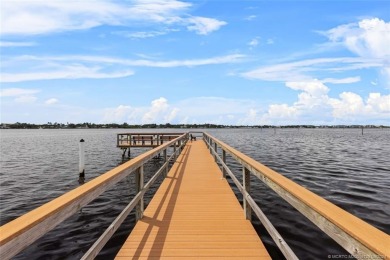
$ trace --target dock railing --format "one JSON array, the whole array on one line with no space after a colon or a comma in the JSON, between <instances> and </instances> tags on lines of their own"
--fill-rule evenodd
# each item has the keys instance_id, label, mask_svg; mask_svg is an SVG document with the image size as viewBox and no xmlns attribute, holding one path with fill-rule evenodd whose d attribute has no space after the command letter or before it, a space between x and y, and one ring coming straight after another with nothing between
<instances>
[{"instance_id":1,"label":"dock railing","mask_svg":"<svg viewBox=\"0 0 390 260\"><path fill-rule=\"evenodd\" d=\"M165 176L168 172L169 162L176 159L177 156L182 150L188 140L189 134L187 133L180 136L121 165L69 192L43 205L0 227L0 259L4 260L11 258L62 222L78 211L97 197L130 174L136 174L137 194L108 228L87 252L82 259L93 259L100 251L106 243L133 209L136 208L136 218L139 219L143 216L144 205L143 196L161 174ZM161 167L149 181L144 186L144 181L143 168L145 163L162 153L165 161ZM168 159L168 148L173 146L173 152Z\"/></svg>"},{"instance_id":2,"label":"dock railing","mask_svg":"<svg viewBox=\"0 0 390 260\"><path fill-rule=\"evenodd\" d=\"M184 133L120 133L118 134L117 135L117 147L156 147L172 140L183 134Z\"/></svg>"},{"instance_id":3,"label":"dock railing","mask_svg":"<svg viewBox=\"0 0 390 260\"><path fill-rule=\"evenodd\" d=\"M324 232L351 254L358 259L390 259L390 236L376 228L326 200L260 163L231 147L207 133L203 133L203 137L210 151L214 156L216 161L220 163L222 167L223 176L229 175L243 195L243 201L244 213L247 219L250 219L252 210L259 219L273 239L276 244L287 259L297 259L295 255L261 210L253 199L250 194L250 172L258 178L281 197L311 221ZM242 165L243 183L241 184L226 164L226 153L231 156ZM221 149L222 159L218 153L218 148Z\"/></svg>"}]
</instances>

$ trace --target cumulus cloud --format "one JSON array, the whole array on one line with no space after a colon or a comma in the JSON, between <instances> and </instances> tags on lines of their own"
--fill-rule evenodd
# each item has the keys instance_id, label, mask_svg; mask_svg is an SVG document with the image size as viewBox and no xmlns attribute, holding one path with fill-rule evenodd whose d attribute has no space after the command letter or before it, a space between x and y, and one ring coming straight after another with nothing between
<instances>
[{"instance_id":1,"label":"cumulus cloud","mask_svg":"<svg viewBox=\"0 0 390 260\"><path fill-rule=\"evenodd\" d=\"M385 76L388 83L388 87L390 87L390 50L389 46L390 40L390 23L378 18L373 18L369 19L364 19L356 23L353 23L341 25L322 33L329 38L332 43L343 44L347 49L361 57L368 58L375 58L382 61L381 71Z\"/></svg>"},{"instance_id":2,"label":"cumulus cloud","mask_svg":"<svg viewBox=\"0 0 390 260\"><path fill-rule=\"evenodd\" d=\"M379 93L370 93L366 101L364 101L362 97L354 93L350 92L344 92L339 95L339 99L330 99L329 102L333 109L333 116L336 118L347 119L352 120L356 120L362 117L379 118L390 118L390 95L383 95L383 96Z\"/></svg>"},{"instance_id":3,"label":"cumulus cloud","mask_svg":"<svg viewBox=\"0 0 390 260\"><path fill-rule=\"evenodd\" d=\"M159 98L151 101L150 106L141 106L135 107L126 105L122 105L115 108L109 108L104 110L102 120L103 123L115 122L120 123L124 122L141 124L158 123L212 123L235 124L247 124L252 125L258 123L261 117L261 110L259 106L256 102L249 100L230 99L218 97L196 97L183 100L172 104L164 97Z\"/></svg>"},{"instance_id":4,"label":"cumulus cloud","mask_svg":"<svg viewBox=\"0 0 390 260\"><path fill-rule=\"evenodd\" d=\"M104 123L113 123L113 122L117 123L130 122L136 109L130 106L122 105L117 106L119 107L113 108L108 108L104 110L104 113L102 121Z\"/></svg>"},{"instance_id":5,"label":"cumulus cloud","mask_svg":"<svg viewBox=\"0 0 390 260\"><path fill-rule=\"evenodd\" d=\"M330 122L336 119L343 123L358 122L359 120L376 119L384 120L390 118L390 95L382 95L379 93L370 93L366 100L358 94L351 92L342 92L338 98L332 98L328 96L329 88L323 82L316 80L311 81L295 82L287 82L286 86L299 92L297 100L292 105L284 104L276 104L270 105L267 112L262 119L268 122L278 122L278 120L285 120L280 122L288 123L299 122L303 123L324 122Z\"/></svg>"},{"instance_id":6,"label":"cumulus cloud","mask_svg":"<svg viewBox=\"0 0 390 260\"><path fill-rule=\"evenodd\" d=\"M356 23L345 24L331 29L324 33L331 41L341 43L351 51L363 57L375 57L377 58L390 57L390 50L389 46L390 40L390 22L386 22L378 18L373 18L371 19L364 19Z\"/></svg>"},{"instance_id":7,"label":"cumulus cloud","mask_svg":"<svg viewBox=\"0 0 390 260\"><path fill-rule=\"evenodd\" d=\"M158 99L154 100L151 102L151 106L142 118L142 122L145 123L154 123L159 116L167 110L169 106L168 103L167 99L161 97Z\"/></svg>"},{"instance_id":8,"label":"cumulus cloud","mask_svg":"<svg viewBox=\"0 0 390 260\"><path fill-rule=\"evenodd\" d=\"M167 122L173 122L175 118L176 118L178 113L181 110L179 109L175 107L175 108L172 109L169 114L168 114L164 117L164 121Z\"/></svg>"},{"instance_id":9,"label":"cumulus cloud","mask_svg":"<svg viewBox=\"0 0 390 260\"><path fill-rule=\"evenodd\" d=\"M167 99L163 97L159 98L151 101L150 106L144 106L134 107L127 105L121 105L115 108L108 108L104 110L103 114L102 123L110 123L112 122L121 123L125 122L137 124L162 123L172 123L176 118L177 114L179 110L178 108L169 104Z\"/></svg>"},{"instance_id":10,"label":"cumulus cloud","mask_svg":"<svg viewBox=\"0 0 390 260\"><path fill-rule=\"evenodd\" d=\"M135 0L123 2L119 2L104 0L97 0L92 2L77 1L70 4L65 1L29 1L16 0L12 1L7 1L3 4L0 12L2 28L2 34L11 35L27 35L44 34L74 30L78 30L87 29L103 25L120 26L136 26L136 24L163 24L167 26L186 26L190 31L194 31L199 34L207 34L218 29L227 23L212 18L202 17L194 17L188 14L192 5L191 3L174 0Z\"/></svg>"}]
</instances>

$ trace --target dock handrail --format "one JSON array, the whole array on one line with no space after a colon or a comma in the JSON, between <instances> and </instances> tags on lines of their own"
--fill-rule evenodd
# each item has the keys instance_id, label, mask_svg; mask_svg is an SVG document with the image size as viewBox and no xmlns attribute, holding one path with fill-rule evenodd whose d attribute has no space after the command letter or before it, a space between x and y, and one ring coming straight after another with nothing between
<instances>
[{"instance_id":1,"label":"dock handrail","mask_svg":"<svg viewBox=\"0 0 390 260\"><path fill-rule=\"evenodd\" d=\"M244 211L247 217L250 218L251 212L251 207L284 255L288 259L295 259L293 255L289 255L290 251L288 245L284 243L279 234L273 230L262 212L250 195L249 173L253 174L317 226L345 249L352 255L358 259L388 259L390 256L390 236L362 220L335 205L262 164L226 144L205 132L203 137L211 152L215 156L215 160L220 162L222 166L223 175L229 174L243 195ZM226 152L243 166L243 184L242 186L226 165ZM222 151L222 159L218 153L218 146Z\"/></svg>"},{"instance_id":2,"label":"dock handrail","mask_svg":"<svg viewBox=\"0 0 390 260\"><path fill-rule=\"evenodd\" d=\"M154 149L144 153L133 159L117 167L71 191L33 210L10 222L0 227L0 259L9 259L11 258L62 222L103 193L105 191L135 171L136 173L137 193L133 199L129 204L96 242L83 258L88 259L93 259L103 247L104 245L134 207L137 207L136 215L138 219L143 215L143 195L162 172L168 173L168 164L170 160L175 159L177 155L188 140L188 132ZM164 153L165 161L163 165L144 187L143 177L143 165L154 157L160 153ZM167 149L172 146L174 150L170 158L167 157Z\"/></svg>"},{"instance_id":3,"label":"dock handrail","mask_svg":"<svg viewBox=\"0 0 390 260\"><path fill-rule=\"evenodd\" d=\"M141 133L133 132L131 133L118 133L117 136L117 147L125 147L134 145L139 144L145 145L145 141L149 142L149 147L155 147L172 140L179 136L183 135L183 133Z\"/></svg>"}]
</instances>

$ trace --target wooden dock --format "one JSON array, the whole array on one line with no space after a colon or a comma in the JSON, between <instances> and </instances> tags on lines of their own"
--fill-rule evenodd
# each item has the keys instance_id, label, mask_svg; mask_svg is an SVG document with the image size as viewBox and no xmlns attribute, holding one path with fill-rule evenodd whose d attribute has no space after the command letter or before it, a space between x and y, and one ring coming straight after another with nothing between
<instances>
[{"instance_id":1,"label":"wooden dock","mask_svg":"<svg viewBox=\"0 0 390 260\"><path fill-rule=\"evenodd\" d=\"M235 259L270 259L269 255L249 220L245 219L244 213L228 183L223 177L221 172L203 141L196 141L188 143L176 161L150 203L144 212L143 218L139 220L124 245L117 255L116 259L158 259L165 258L188 259L207 257L213 257Z\"/></svg>"}]
</instances>

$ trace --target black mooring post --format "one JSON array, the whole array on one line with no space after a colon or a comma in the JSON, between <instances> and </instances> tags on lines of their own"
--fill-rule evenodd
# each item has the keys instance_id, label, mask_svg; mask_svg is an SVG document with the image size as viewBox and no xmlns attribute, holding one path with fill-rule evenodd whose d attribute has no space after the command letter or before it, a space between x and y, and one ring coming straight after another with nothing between
<instances>
[{"instance_id":1,"label":"black mooring post","mask_svg":"<svg viewBox=\"0 0 390 260\"><path fill-rule=\"evenodd\" d=\"M85 177L85 143L84 139L81 139L79 143L79 183L84 183Z\"/></svg>"}]
</instances>

